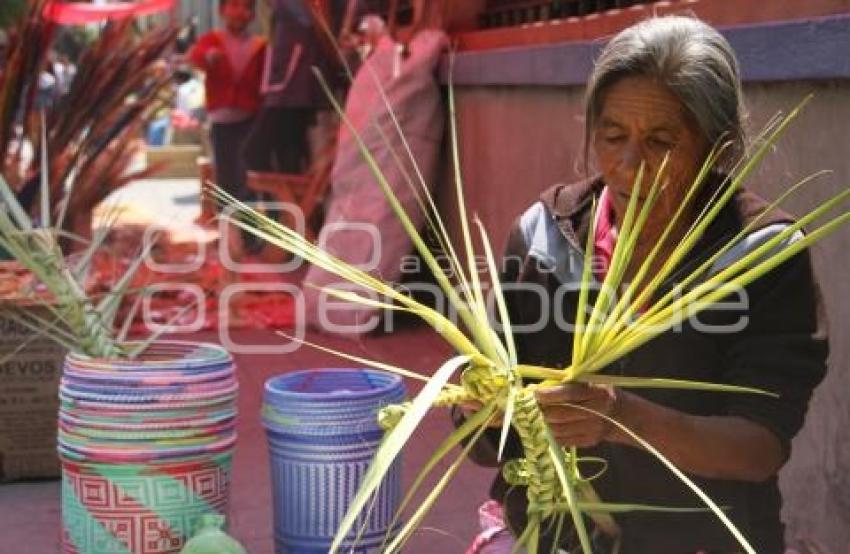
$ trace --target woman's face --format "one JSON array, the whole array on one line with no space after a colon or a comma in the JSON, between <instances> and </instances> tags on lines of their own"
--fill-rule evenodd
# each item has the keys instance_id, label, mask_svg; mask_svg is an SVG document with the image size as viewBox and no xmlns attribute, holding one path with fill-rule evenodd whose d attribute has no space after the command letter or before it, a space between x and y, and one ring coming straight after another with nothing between
<instances>
[{"instance_id":1,"label":"woman's face","mask_svg":"<svg viewBox=\"0 0 850 554\"><path fill-rule=\"evenodd\" d=\"M603 178L609 188L617 222L623 220L638 170L643 161L646 165L638 200L645 197L665 156L669 152L669 160L665 169L661 192L642 233L642 242L651 241L659 236L680 204L703 162L708 150L706 142L687 115L686 109L668 89L649 77L626 77L611 85L603 99L601 112L592 135L592 143Z\"/></svg>"}]
</instances>

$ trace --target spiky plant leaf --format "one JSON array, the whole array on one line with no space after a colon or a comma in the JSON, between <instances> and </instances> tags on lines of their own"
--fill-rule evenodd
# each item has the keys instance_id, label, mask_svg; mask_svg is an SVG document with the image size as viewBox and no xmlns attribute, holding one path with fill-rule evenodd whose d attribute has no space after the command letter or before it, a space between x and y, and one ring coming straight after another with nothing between
<instances>
[{"instance_id":1,"label":"spiky plant leaf","mask_svg":"<svg viewBox=\"0 0 850 554\"><path fill-rule=\"evenodd\" d=\"M356 495L352 500L330 547L330 553L337 551L353 526L356 519L372 495L378 488L393 462L428 411L435 398L456 371L470 360L468 356L456 356L445 363L439 368L413 401L411 407L396 426L386 435L381 443Z\"/></svg>"},{"instance_id":2,"label":"spiky plant leaf","mask_svg":"<svg viewBox=\"0 0 850 554\"><path fill-rule=\"evenodd\" d=\"M391 552L397 552L402 548L430 510L456 473L462 463L467 457L469 452L486 429L495 411L495 402L491 402L473 415L456 430L447 437L425 464L400 505L394 518L390 525L389 530L394 529L400 515L410 502L427 475L431 472L438 462L447 456L451 449L467 439L466 444L454 461L445 472L401 530L385 551L382 544L382 551Z\"/></svg>"}]
</instances>

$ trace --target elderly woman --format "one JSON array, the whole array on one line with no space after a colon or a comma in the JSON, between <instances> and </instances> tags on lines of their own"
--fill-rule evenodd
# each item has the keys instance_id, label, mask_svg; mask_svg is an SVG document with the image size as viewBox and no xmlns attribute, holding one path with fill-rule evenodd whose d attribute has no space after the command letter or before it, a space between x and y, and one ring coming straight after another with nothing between
<instances>
[{"instance_id":1,"label":"elderly woman","mask_svg":"<svg viewBox=\"0 0 850 554\"><path fill-rule=\"evenodd\" d=\"M583 455L606 459L608 468L592 483L604 501L674 507L700 507L700 501L655 458L601 418L563 405L571 402L612 416L651 443L721 505L760 554L784 551L777 473L789 457L791 440L802 425L811 393L824 375L827 346L817 291L807 253L789 260L736 295L735 302L684 322L607 368L605 372L631 376L675 378L749 386L778 393L779 397L672 390L626 390L584 385L567 385L538 391L537 397L553 433L563 445L580 447ZM714 29L694 18L665 17L646 20L616 35L602 51L589 82L586 99L586 138L600 175L581 183L553 187L519 218L509 238L507 281L516 283L508 298L513 327L538 326L534 332L516 334L520 362L555 367L568 365L572 342L569 328L557 322L572 321L576 308L575 284L581 280L581 264L570 263L587 242L593 198L597 199L595 250L601 257L594 270L601 279L627 207L639 166L645 163L647 175L654 176L665 156L669 155L663 190L639 241L633 259L637 266L653 248L713 145L730 142L726 157L715 166L690 214L674 233L680 238L723 178L723 172L744 149L740 82L736 60L727 41ZM735 540L711 512L659 513L639 511L616 515L624 553L739 552ZM766 203L751 192L740 191L724 209L683 264L683 270L710 254L766 209ZM521 531L525 524L526 492L507 485L499 474L491 490L512 530ZM791 218L775 210L759 220L748 236L729 251L732 259L784 228ZM498 432L491 429L473 450L479 463L494 463ZM505 459L523 455L517 440L509 442ZM553 297L564 302L541 302L540 285ZM573 546L569 532L563 534L561 548ZM541 547L550 548L551 536L542 538ZM597 535L600 551L606 550L604 537Z\"/></svg>"}]
</instances>

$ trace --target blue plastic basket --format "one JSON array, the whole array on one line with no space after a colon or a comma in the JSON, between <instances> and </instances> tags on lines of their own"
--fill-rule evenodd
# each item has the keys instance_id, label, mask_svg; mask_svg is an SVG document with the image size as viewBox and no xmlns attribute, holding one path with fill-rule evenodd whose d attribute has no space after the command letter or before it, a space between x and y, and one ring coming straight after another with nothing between
<instances>
[{"instance_id":1,"label":"blue plastic basket","mask_svg":"<svg viewBox=\"0 0 850 554\"><path fill-rule=\"evenodd\" d=\"M380 407L404 401L405 391L402 378L388 373L363 369L316 369L296 372L273 378L266 382L263 411L263 419L269 442L273 488L275 541L277 554L325 554L374 456L383 433L375 419ZM343 546L343 551L362 553L377 552L386 535L401 498L401 482L400 463L397 459L380 488L360 540L354 545L354 531ZM362 518L355 527L355 532L363 523Z\"/></svg>"}]
</instances>

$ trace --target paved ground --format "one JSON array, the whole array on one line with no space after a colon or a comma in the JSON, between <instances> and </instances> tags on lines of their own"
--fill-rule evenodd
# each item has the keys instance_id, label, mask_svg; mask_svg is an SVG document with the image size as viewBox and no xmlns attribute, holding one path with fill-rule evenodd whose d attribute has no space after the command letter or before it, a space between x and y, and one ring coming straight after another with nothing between
<instances>
[{"instance_id":1,"label":"paved ground","mask_svg":"<svg viewBox=\"0 0 850 554\"><path fill-rule=\"evenodd\" d=\"M172 228L182 228L191 225L200 212L199 203L200 188L198 179L146 179L133 182L110 195L96 211L102 214L112 207L118 207L120 211L120 221L129 222L145 222Z\"/></svg>"},{"instance_id":2,"label":"paved ground","mask_svg":"<svg viewBox=\"0 0 850 554\"><path fill-rule=\"evenodd\" d=\"M263 383L271 376L299 369L321 367L341 367L340 361L332 356L305 347L287 355L238 355L240 388L238 442L233 471L230 514L232 534L243 543L251 554L271 554L273 550L271 493L265 436L259 419ZM58 552L60 525L58 480L0 485L0 554L38 554ZM476 508L486 496L493 470L477 467L468 461L451 485L451 493L444 496L404 552L415 554L452 554L464 552L477 527ZM433 372L452 352L428 329L407 329L395 334L369 338L359 343L338 339L311 337L331 346L425 372ZM451 429L446 413L436 411L417 432L403 458L404 480L409 483L437 445ZM234 332L233 337L238 344L279 344L283 339L267 331ZM218 339L215 333L206 333L192 338L213 341ZM434 475L443 475L439 467Z\"/></svg>"}]
</instances>

